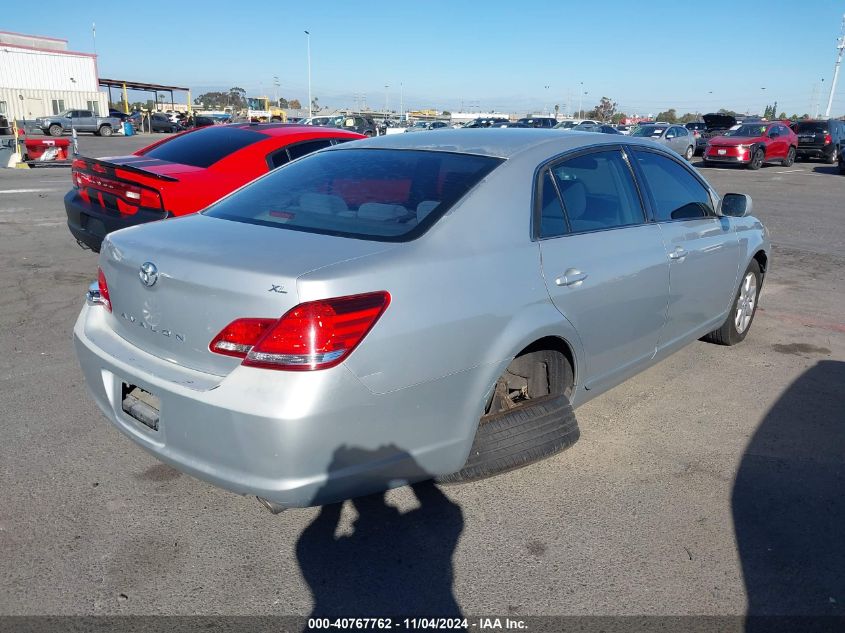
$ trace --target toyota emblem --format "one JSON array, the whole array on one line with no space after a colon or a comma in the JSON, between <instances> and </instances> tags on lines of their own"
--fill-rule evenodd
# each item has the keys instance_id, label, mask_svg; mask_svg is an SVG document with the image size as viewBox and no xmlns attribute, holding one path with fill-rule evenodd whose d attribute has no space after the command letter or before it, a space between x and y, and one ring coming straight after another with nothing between
<instances>
[{"instance_id":1,"label":"toyota emblem","mask_svg":"<svg viewBox=\"0 0 845 633\"><path fill-rule=\"evenodd\" d=\"M149 287L154 286L158 278L158 271L156 266L151 262L145 262L140 266L139 273L139 277L144 286Z\"/></svg>"}]
</instances>

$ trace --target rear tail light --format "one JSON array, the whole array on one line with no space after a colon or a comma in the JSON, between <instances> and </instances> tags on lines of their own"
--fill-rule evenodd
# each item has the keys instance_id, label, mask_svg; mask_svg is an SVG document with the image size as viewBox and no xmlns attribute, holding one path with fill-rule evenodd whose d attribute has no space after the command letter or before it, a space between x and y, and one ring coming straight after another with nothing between
<instances>
[{"instance_id":1,"label":"rear tail light","mask_svg":"<svg viewBox=\"0 0 845 633\"><path fill-rule=\"evenodd\" d=\"M161 195L157 190L131 182L99 175L105 170L95 162L91 169L97 173L87 173L88 165L84 160L75 160L72 167L72 179L74 187L83 189L85 193L84 197L88 197L88 189L92 190L92 197L99 193L115 195L116 204L119 211L124 214L133 214L138 211L138 207L157 209L163 209L163 201Z\"/></svg>"},{"instance_id":2,"label":"rear tail light","mask_svg":"<svg viewBox=\"0 0 845 633\"><path fill-rule=\"evenodd\" d=\"M826 134L824 138L824 144L831 144L832 142L832 138L830 134Z\"/></svg>"},{"instance_id":3,"label":"rear tail light","mask_svg":"<svg viewBox=\"0 0 845 633\"><path fill-rule=\"evenodd\" d=\"M304 371L330 368L342 362L360 343L390 304L390 294L382 291L372 293L308 302L294 307L277 320L249 318L237 319L225 327L210 343L209 348L212 352L244 358L243 365L281 370Z\"/></svg>"},{"instance_id":4,"label":"rear tail light","mask_svg":"<svg viewBox=\"0 0 845 633\"><path fill-rule=\"evenodd\" d=\"M111 312L112 310L110 299L109 291L106 278L101 268L98 268L98 288L100 299L100 303L105 307L107 311Z\"/></svg>"}]
</instances>

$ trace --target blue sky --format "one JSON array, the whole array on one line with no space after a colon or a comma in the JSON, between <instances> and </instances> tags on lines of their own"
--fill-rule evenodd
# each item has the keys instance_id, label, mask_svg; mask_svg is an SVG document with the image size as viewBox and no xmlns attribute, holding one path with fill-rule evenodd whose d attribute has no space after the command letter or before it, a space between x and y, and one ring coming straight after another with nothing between
<instances>
[{"instance_id":1,"label":"blue sky","mask_svg":"<svg viewBox=\"0 0 845 633\"><path fill-rule=\"evenodd\" d=\"M311 32L313 93L324 106L354 106L360 93L372 109L383 109L387 84L390 109L398 109L401 82L406 109L430 107L455 111L462 106L518 112L538 111L558 103L563 111L577 106L582 81L584 108L593 107L601 96L613 98L624 112L645 114L673 107L681 113L726 108L761 112L765 104L777 100L779 110L801 114L810 110L815 86L822 86L822 108L826 105L845 0L742 2L715 0L692 2L581 2L535 3L454 1L368 3L328 0L306 4L269 0L251 3L148 1L124 4L73 3L40 0L36 10L4 11L0 29L68 39L71 50L93 51L91 25L95 20L100 76L193 87L193 95L240 85L251 95L274 94L273 76L280 77L280 95L307 102L306 29ZM832 114L845 115L845 77L840 78ZM62 19L43 19L52 13Z\"/></svg>"}]
</instances>

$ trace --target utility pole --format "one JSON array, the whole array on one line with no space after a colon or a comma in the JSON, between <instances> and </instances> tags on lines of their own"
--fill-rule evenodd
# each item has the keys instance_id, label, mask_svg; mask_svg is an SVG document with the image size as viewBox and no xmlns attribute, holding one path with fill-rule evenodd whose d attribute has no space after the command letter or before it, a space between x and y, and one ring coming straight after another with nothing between
<instances>
[{"instance_id":1,"label":"utility pole","mask_svg":"<svg viewBox=\"0 0 845 633\"><path fill-rule=\"evenodd\" d=\"M583 82L579 82L580 87L579 90L579 110L578 117L579 119L583 119L582 110L582 99L584 91L583 90Z\"/></svg>"},{"instance_id":2,"label":"utility pole","mask_svg":"<svg viewBox=\"0 0 845 633\"><path fill-rule=\"evenodd\" d=\"M825 118L829 118L832 106L835 91L843 55L843 51L845 51L845 15L844 15L840 38L837 42L837 56L834 69L833 78L831 84L828 102L825 112Z\"/></svg>"},{"instance_id":3,"label":"utility pole","mask_svg":"<svg viewBox=\"0 0 845 633\"><path fill-rule=\"evenodd\" d=\"M384 85L385 91L385 106L384 110L385 114L385 118L387 117L388 109L388 90L390 86L388 85Z\"/></svg>"},{"instance_id":4,"label":"utility pole","mask_svg":"<svg viewBox=\"0 0 845 633\"><path fill-rule=\"evenodd\" d=\"M400 82L400 110L399 114L400 122L403 120L404 108L403 82Z\"/></svg>"},{"instance_id":5,"label":"utility pole","mask_svg":"<svg viewBox=\"0 0 845 633\"><path fill-rule=\"evenodd\" d=\"M308 85L308 104L309 118L313 117L312 106L311 76L311 57L310 36L310 32L307 30L304 31L307 37L307 63Z\"/></svg>"}]
</instances>

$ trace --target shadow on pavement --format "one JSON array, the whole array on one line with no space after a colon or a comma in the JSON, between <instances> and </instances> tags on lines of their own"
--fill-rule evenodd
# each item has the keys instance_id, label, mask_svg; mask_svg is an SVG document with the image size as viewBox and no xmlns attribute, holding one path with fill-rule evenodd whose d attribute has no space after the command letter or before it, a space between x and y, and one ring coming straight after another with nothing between
<instances>
[{"instance_id":1,"label":"shadow on pavement","mask_svg":"<svg viewBox=\"0 0 845 633\"><path fill-rule=\"evenodd\" d=\"M431 480L411 486L421 506L404 514L386 503L384 492L350 500L358 514L352 535L335 536L344 503L325 505L311 524L302 533L295 547L299 565L313 595L314 605L311 617L397 617L402 616L461 617L461 611L452 592L453 578L452 557L464 525L462 509L449 500ZM330 472L367 458L368 454L382 451L342 448L335 452Z\"/></svg>"},{"instance_id":2,"label":"shadow on pavement","mask_svg":"<svg viewBox=\"0 0 845 633\"><path fill-rule=\"evenodd\" d=\"M755 616L837 616L838 626L845 623L845 580L845 361L822 361L802 374L782 395L766 415L748 445L739 468L733 492L732 506L738 549L748 597L747 631L773 631L777 621ZM818 630L819 620L807 619L805 630ZM795 631L793 621L787 626Z\"/></svg>"}]
</instances>

